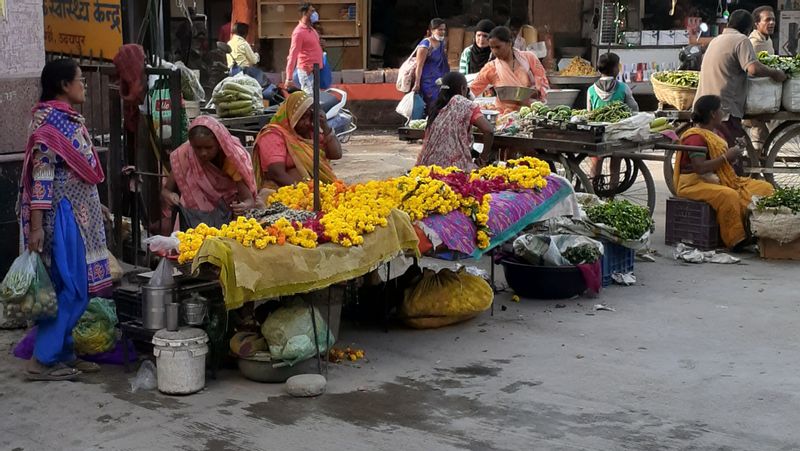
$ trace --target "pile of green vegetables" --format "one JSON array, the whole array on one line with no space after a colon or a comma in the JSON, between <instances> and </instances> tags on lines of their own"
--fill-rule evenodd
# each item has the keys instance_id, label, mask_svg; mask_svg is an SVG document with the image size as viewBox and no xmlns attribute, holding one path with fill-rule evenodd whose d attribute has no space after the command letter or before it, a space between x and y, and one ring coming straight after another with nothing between
<instances>
[{"instance_id":1,"label":"pile of green vegetables","mask_svg":"<svg viewBox=\"0 0 800 451\"><path fill-rule=\"evenodd\" d=\"M411 120L408 125L409 128L414 129L418 129L422 130L426 129L427 125L427 120L425 119L418 119L416 120Z\"/></svg>"},{"instance_id":2,"label":"pile of green vegetables","mask_svg":"<svg viewBox=\"0 0 800 451\"><path fill-rule=\"evenodd\" d=\"M583 245L574 246L566 249L562 255L565 258L574 265L592 263L598 260L602 255L595 245L587 244L581 244Z\"/></svg>"},{"instance_id":3,"label":"pile of green vegetables","mask_svg":"<svg viewBox=\"0 0 800 451\"><path fill-rule=\"evenodd\" d=\"M794 215L800 213L800 188L777 188L772 195L762 198L757 201L756 206L759 210L774 208L779 208L783 207L791 210Z\"/></svg>"},{"instance_id":4,"label":"pile of green vegetables","mask_svg":"<svg viewBox=\"0 0 800 451\"><path fill-rule=\"evenodd\" d=\"M586 212L592 222L599 224L603 224L612 227L618 231L622 239L629 240L638 240L647 232L652 230L654 222L647 208L633 204L625 199L621 201L611 201L588 208Z\"/></svg>"},{"instance_id":5,"label":"pile of green vegetables","mask_svg":"<svg viewBox=\"0 0 800 451\"><path fill-rule=\"evenodd\" d=\"M690 88L697 88L699 83L699 71L691 71L677 70L675 71L669 71L659 72L653 75L655 79L663 83L674 86Z\"/></svg>"},{"instance_id":6,"label":"pile of green vegetables","mask_svg":"<svg viewBox=\"0 0 800 451\"><path fill-rule=\"evenodd\" d=\"M760 51L757 56L759 61L763 64L771 68L783 71L790 77L795 77L800 75L800 60L797 56L793 57L786 56L772 55L765 51Z\"/></svg>"},{"instance_id":7,"label":"pile of green vegetables","mask_svg":"<svg viewBox=\"0 0 800 451\"><path fill-rule=\"evenodd\" d=\"M631 112L629 107L623 102L615 101L587 113L584 117L591 122L601 122L616 123L624 119L631 117Z\"/></svg>"},{"instance_id":8,"label":"pile of green vegetables","mask_svg":"<svg viewBox=\"0 0 800 451\"><path fill-rule=\"evenodd\" d=\"M212 96L218 115L223 118L232 117L244 117L254 115L263 111L263 97L261 87L256 80L250 77L239 74L239 75L226 78L217 85L214 90Z\"/></svg>"}]
</instances>

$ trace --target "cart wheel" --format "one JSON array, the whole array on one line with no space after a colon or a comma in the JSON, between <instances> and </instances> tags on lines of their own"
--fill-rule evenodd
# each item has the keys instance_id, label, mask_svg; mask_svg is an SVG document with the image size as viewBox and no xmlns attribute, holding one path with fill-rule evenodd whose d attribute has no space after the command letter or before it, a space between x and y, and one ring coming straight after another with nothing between
<instances>
[{"instance_id":1,"label":"cart wheel","mask_svg":"<svg viewBox=\"0 0 800 451\"><path fill-rule=\"evenodd\" d=\"M674 160L676 152L673 150L666 150L664 155L663 174L666 185L673 196L677 195L673 181L674 169ZM681 123L675 130L676 134L680 137L683 133L690 128L691 124L687 123Z\"/></svg>"},{"instance_id":2,"label":"cart wheel","mask_svg":"<svg viewBox=\"0 0 800 451\"><path fill-rule=\"evenodd\" d=\"M604 157L600 159L591 157L583 160L580 164L582 171L587 174L595 194L602 198L610 198L629 189L635 181L638 175L638 169L631 159L627 158L622 158Z\"/></svg>"},{"instance_id":3,"label":"cart wheel","mask_svg":"<svg viewBox=\"0 0 800 451\"><path fill-rule=\"evenodd\" d=\"M670 192L673 196L677 196L676 188L674 185L673 176L674 178L674 160L676 156L676 152L673 150L666 150L664 154L663 169L663 174L665 182Z\"/></svg>"},{"instance_id":4,"label":"cart wheel","mask_svg":"<svg viewBox=\"0 0 800 451\"><path fill-rule=\"evenodd\" d=\"M599 179L608 175L602 175L592 180L592 186L596 195L602 199L607 200L627 200L634 204L646 207L652 216L655 207L656 197L654 180L652 174L644 161L625 158L621 161L620 178L620 183L616 189L601 186L599 191L597 190L598 184L595 182Z\"/></svg>"},{"instance_id":5,"label":"cart wheel","mask_svg":"<svg viewBox=\"0 0 800 451\"><path fill-rule=\"evenodd\" d=\"M778 124L775 128L770 131L763 145L762 149L762 160L765 161L768 156L767 151L764 151L763 149L770 149L774 143L776 143L778 139L782 137L787 129L791 128L795 125L800 124L800 121L783 121ZM767 125L769 126L769 122Z\"/></svg>"},{"instance_id":6,"label":"cart wheel","mask_svg":"<svg viewBox=\"0 0 800 451\"><path fill-rule=\"evenodd\" d=\"M552 172L567 179L571 184L575 192L582 192L591 194L595 194L588 176L583 171L580 166L580 164L562 158L556 161L549 161Z\"/></svg>"},{"instance_id":7,"label":"cart wheel","mask_svg":"<svg viewBox=\"0 0 800 451\"><path fill-rule=\"evenodd\" d=\"M800 124L794 124L793 126L785 129L770 148L764 164L765 169L773 169L781 172L764 172L764 178L776 187L800 187Z\"/></svg>"}]
</instances>

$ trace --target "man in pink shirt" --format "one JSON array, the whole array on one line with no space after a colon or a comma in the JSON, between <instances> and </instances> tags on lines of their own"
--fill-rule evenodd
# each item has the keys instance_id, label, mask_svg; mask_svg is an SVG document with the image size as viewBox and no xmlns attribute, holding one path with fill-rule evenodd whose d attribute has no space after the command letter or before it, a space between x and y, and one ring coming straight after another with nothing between
<instances>
[{"instance_id":1,"label":"man in pink shirt","mask_svg":"<svg viewBox=\"0 0 800 451\"><path fill-rule=\"evenodd\" d=\"M301 89L309 95L313 95L313 65L318 64L321 68L323 64L323 53L320 41L320 36L312 25L319 20L319 15L313 6L308 3L303 3L300 7L301 18L299 23L292 33L291 45L287 59L286 73L287 87L291 87L295 84L292 81L295 68L297 69Z\"/></svg>"}]
</instances>

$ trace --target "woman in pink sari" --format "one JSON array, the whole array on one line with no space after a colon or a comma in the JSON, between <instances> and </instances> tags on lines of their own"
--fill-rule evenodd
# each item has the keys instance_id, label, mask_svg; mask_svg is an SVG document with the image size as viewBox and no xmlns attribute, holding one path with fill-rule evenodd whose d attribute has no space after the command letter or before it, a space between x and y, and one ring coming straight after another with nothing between
<instances>
[{"instance_id":1,"label":"woman in pink sari","mask_svg":"<svg viewBox=\"0 0 800 451\"><path fill-rule=\"evenodd\" d=\"M221 206L228 208L236 216L243 215L245 211L256 207L256 189L251 158L237 138L233 137L223 125L210 116L199 116L191 124L189 130L189 140L172 152L170 158L172 172L168 178L162 191L162 200L166 213L179 206L187 209L210 213Z\"/></svg>"},{"instance_id":2,"label":"woman in pink sari","mask_svg":"<svg viewBox=\"0 0 800 451\"><path fill-rule=\"evenodd\" d=\"M489 87L501 87L505 86L534 88L534 92L531 98L519 103L496 100L495 104L497 109L502 113L519 110L521 106L529 105L534 100L544 101L549 84L544 67L533 53L526 51L520 51L513 48L514 38L511 31L505 27L497 27L490 32L489 44L494 58L482 68L478 75L471 85L471 90L474 95L479 96Z\"/></svg>"},{"instance_id":3,"label":"woman in pink sari","mask_svg":"<svg viewBox=\"0 0 800 451\"><path fill-rule=\"evenodd\" d=\"M467 98L468 88L465 76L458 72L450 72L439 80L439 96L429 117L422 149L417 160L416 165L437 165L443 167L455 166L463 171L468 172L476 168L471 152L473 140L471 130L473 125L483 133L484 152L481 154L480 163L486 162L492 148L494 129L483 115L479 106Z\"/></svg>"}]
</instances>

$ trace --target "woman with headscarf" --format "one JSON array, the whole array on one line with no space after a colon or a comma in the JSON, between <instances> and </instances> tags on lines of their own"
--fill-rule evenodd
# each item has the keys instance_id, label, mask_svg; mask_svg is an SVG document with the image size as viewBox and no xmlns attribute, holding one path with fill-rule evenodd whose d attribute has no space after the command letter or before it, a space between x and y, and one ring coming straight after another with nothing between
<instances>
[{"instance_id":1,"label":"woman with headscarf","mask_svg":"<svg viewBox=\"0 0 800 451\"><path fill-rule=\"evenodd\" d=\"M514 37L509 29L503 26L494 28L490 34L489 43L494 59L485 65L471 85L471 90L474 95L480 95L489 87L524 87L533 88L533 93L530 99L526 99L520 102L515 102L496 100L495 105L497 109L504 113L519 110L520 106L528 105L534 100L544 101L549 84L544 67L535 55L531 52L517 50L513 48Z\"/></svg>"},{"instance_id":2,"label":"woman with headscarf","mask_svg":"<svg viewBox=\"0 0 800 451\"><path fill-rule=\"evenodd\" d=\"M244 215L245 211L256 207L256 188L250 156L236 137L232 136L224 126L211 116L200 116L192 121L188 133L189 139L170 154L171 172L162 191L162 201L165 208L165 214L170 215L173 208L179 207L202 212L210 212L222 207L229 210L236 216Z\"/></svg>"},{"instance_id":3,"label":"woman with headscarf","mask_svg":"<svg viewBox=\"0 0 800 451\"><path fill-rule=\"evenodd\" d=\"M95 372L100 369L97 364L78 360L75 355L72 331L88 305L90 297L106 294L111 286L111 278L102 209L97 187L104 179L103 169L82 116L71 107L85 102L85 80L76 62L71 59L59 59L47 63L41 72L41 101L33 108L32 131L26 147L21 179L20 222L22 233L21 247L39 254L48 271L57 295L57 317L38 322L33 355L26 369L28 379L49 381L73 379L83 372Z\"/></svg>"},{"instance_id":4,"label":"woman with headscarf","mask_svg":"<svg viewBox=\"0 0 800 451\"><path fill-rule=\"evenodd\" d=\"M478 22L476 27L473 45L464 49L461 55L459 71L464 75L475 74L479 72L489 61L491 54L491 50L489 46L489 35L495 27L494 23L485 19Z\"/></svg>"},{"instance_id":5,"label":"woman with headscarf","mask_svg":"<svg viewBox=\"0 0 800 451\"><path fill-rule=\"evenodd\" d=\"M298 91L291 94L281 106L268 125L263 128L256 139L253 155L256 184L259 190L267 189L259 198L280 187L311 179L313 172L313 99L303 91ZM333 183L336 179L329 161L340 159L342 155L341 145L332 129L328 124L324 114L320 114L320 182L325 183Z\"/></svg>"}]
</instances>

